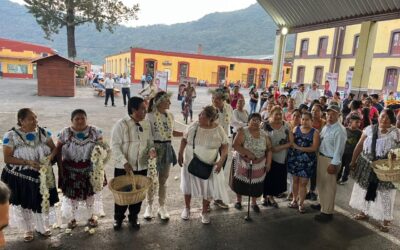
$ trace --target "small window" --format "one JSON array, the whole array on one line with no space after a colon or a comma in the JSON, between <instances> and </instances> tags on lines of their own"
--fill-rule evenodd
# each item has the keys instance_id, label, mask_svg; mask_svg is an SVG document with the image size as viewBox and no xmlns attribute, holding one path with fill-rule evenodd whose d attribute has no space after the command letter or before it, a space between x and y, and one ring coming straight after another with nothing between
<instances>
[{"instance_id":1,"label":"small window","mask_svg":"<svg viewBox=\"0 0 400 250\"><path fill-rule=\"evenodd\" d=\"M308 52L308 40L302 40L301 43L301 47L300 56L302 57L307 56Z\"/></svg>"},{"instance_id":2,"label":"small window","mask_svg":"<svg viewBox=\"0 0 400 250\"><path fill-rule=\"evenodd\" d=\"M354 38L353 49L353 53L351 54L355 55L357 50L359 46L359 35L356 35Z\"/></svg>"},{"instance_id":3,"label":"small window","mask_svg":"<svg viewBox=\"0 0 400 250\"><path fill-rule=\"evenodd\" d=\"M400 55L400 32L395 32L394 34L393 32L392 38L391 49L390 54L395 55Z\"/></svg>"},{"instance_id":4,"label":"small window","mask_svg":"<svg viewBox=\"0 0 400 250\"><path fill-rule=\"evenodd\" d=\"M320 38L319 40L318 55L321 56L326 56L327 52L327 48L328 40L325 36L324 38Z\"/></svg>"},{"instance_id":5,"label":"small window","mask_svg":"<svg viewBox=\"0 0 400 250\"><path fill-rule=\"evenodd\" d=\"M230 64L230 70L234 70L235 66L235 64Z\"/></svg>"},{"instance_id":6,"label":"small window","mask_svg":"<svg viewBox=\"0 0 400 250\"><path fill-rule=\"evenodd\" d=\"M398 82L399 70L395 68L390 68L386 70L385 84L385 88L390 91L395 91L397 90Z\"/></svg>"},{"instance_id":7,"label":"small window","mask_svg":"<svg viewBox=\"0 0 400 250\"><path fill-rule=\"evenodd\" d=\"M323 72L323 68L321 67L315 67L314 76L314 77L313 81L319 83L317 84L321 84L322 80Z\"/></svg>"},{"instance_id":8,"label":"small window","mask_svg":"<svg viewBox=\"0 0 400 250\"><path fill-rule=\"evenodd\" d=\"M299 66L297 69L297 73L296 82L300 84L300 83L304 83L304 81L305 67L303 66Z\"/></svg>"}]
</instances>

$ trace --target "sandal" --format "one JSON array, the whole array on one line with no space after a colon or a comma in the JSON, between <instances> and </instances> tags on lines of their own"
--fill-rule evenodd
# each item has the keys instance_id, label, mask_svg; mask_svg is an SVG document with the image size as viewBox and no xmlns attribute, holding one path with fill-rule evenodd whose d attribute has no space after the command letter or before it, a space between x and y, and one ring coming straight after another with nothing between
<instances>
[{"instance_id":1,"label":"sandal","mask_svg":"<svg viewBox=\"0 0 400 250\"><path fill-rule=\"evenodd\" d=\"M75 219L71 220L68 224L68 228L71 229L75 229L73 228L77 227L77 223Z\"/></svg>"},{"instance_id":2,"label":"sandal","mask_svg":"<svg viewBox=\"0 0 400 250\"><path fill-rule=\"evenodd\" d=\"M299 207L297 203L298 202L292 202L288 203L288 208L292 208L295 209Z\"/></svg>"},{"instance_id":3,"label":"sandal","mask_svg":"<svg viewBox=\"0 0 400 250\"><path fill-rule=\"evenodd\" d=\"M387 225L379 225L379 230L382 232L388 233L389 231L389 226Z\"/></svg>"},{"instance_id":4,"label":"sandal","mask_svg":"<svg viewBox=\"0 0 400 250\"><path fill-rule=\"evenodd\" d=\"M51 236L52 234L53 233L49 230L46 230L45 233L42 233L38 231L35 231L41 236L47 238Z\"/></svg>"},{"instance_id":5,"label":"sandal","mask_svg":"<svg viewBox=\"0 0 400 250\"><path fill-rule=\"evenodd\" d=\"M304 214L306 211L303 205L299 205L298 208L299 212L302 214Z\"/></svg>"},{"instance_id":6,"label":"sandal","mask_svg":"<svg viewBox=\"0 0 400 250\"><path fill-rule=\"evenodd\" d=\"M29 232L25 232L24 237L24 242L30 242L34 240L34 235L32 231L27 231Z\"/></svg>"},{"instance_id":7,"label":"sandal","mask_svg":"<svg viewBox=\"0 0 400 250\"><path fill-rule=\"evenodd\" d=\"M357 214L354 216L352 217L356 220L368 220L369 218L367 215L363 214L359 213L361 214Z\"/></svg>"},{"instance_id":8,"label":"sandal","mask_svg":"<svg viewBox=\"0 0 400 250\"><path fill-rule=\"evenodd\" d=\"M88 225L91 227L97 227L98 225L98 223L97 219L96 219L92 217L92 219L91 217L88 221Z\"/></svg>"}]
</instances>

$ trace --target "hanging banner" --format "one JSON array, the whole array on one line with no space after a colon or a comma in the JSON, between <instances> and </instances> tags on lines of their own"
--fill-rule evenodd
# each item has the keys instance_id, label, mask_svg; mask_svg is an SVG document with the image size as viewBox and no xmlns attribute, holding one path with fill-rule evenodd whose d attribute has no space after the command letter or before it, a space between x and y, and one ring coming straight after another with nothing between
<instances>
[{"instance_id":1,"label":"hanging banner","mask_svg":"<svg viewBox=\"0 0 400 250\"><path fill-rule=\"evenodd\" d=\"M346 77L344 89L344 97L346 98L350 94L352 86L352 80L354 71L347 71L346 73Z\"/></svg>"},{"instance_id":2,"label":"hanging banner","mask_svg":"<svg viewBox=\"0 0 400 250\"><path fill-rule=\"evenodd\" d=\"M160 90L167 91L168 79L168 72L162 71L156 71L155 76L155 80L154 80L156 85Z\"/></svg>"},{"instance_id":3,"label":"hanging banner","mask_svg":"<svg viewBox=\"0 0 400 250\"><path fill-rule=\"evenodd\" d=\"M333 93L337 91L338 73L331 73L327 72L325 78L325 86L324 95L328 97L333 97Z\"/></svg>"}]
</instances>

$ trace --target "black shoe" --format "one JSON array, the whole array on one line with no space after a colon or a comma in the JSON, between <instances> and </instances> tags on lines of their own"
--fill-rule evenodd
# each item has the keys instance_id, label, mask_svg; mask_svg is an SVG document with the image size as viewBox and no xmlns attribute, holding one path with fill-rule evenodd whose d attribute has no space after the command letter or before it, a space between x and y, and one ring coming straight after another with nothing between
<instances>
[{"instance_id":1,"label":"black shoe","mask_svg":"<svg viewBox=\"0 0 400 250\"><path fill-rule=\"evenodd\" d=\"M236 209L241 210L242 210L242 204L240 202L236 202L234 206Z\"/></svg>"},{"instance_id":2,"label":"black shoe","mask_svg":"<svg viewBox=\"0 0 400 250\"><path fill-rule=\"evenodd\" d=\"M271 206L271 202L267 199L266 199L262 202L262 206L266 207Z\"/></svg>"},{"instance_id":3,"label":"black shoe","mask_svg":"<svg viewBox=\"0 0 400 250\"><path fill-rule=\"evenodd\" d=\"M311 198L311 192L308 192L305 197L306 200L310 200Z\"/></svg>"},{"instance_id":4,"label":"black shoe","mask_svg":"<svg viewBox=\"0 0 400 250\"><path fill-rule=\"evenodd\" d=\"M321 209L321 205L319 204L311 204L310 206L312 209L320 211Z\"/></svg>"},{"instance_id":5,"label":"black shoe","mask_svg":"<svg viewBox=\"0 0 400 250\"><path fill-rule=\"evenodd\" d=\"M316 196L318 195L313 192L311 192L310 195L310 200L315 201L316 201L318 196Z\"/></svg>"},{"instance_id":6,"label":"black shoe","mask_svg":"<svg viewBox=\"0 0 400 250\"><path fill-rule=\"evenodd\" d=\"M252 205L251 206L254 212L259 213L260 213L260 209L258 205L256 204Z\"/></svg>"},{"instance_id":7,"label":"black shoe","mask_svg":"<svg viewBox=\"0 0 400 250\"><path fill-rule=\"evenodd\" d=\"M332 220L333 219L333 215L331 214L330 214L321 213L317 215L313 218L317 221L320 222L328 222Z\"/></svg>"},{"instance_id":8,"label":"black shoe","mask_svg":"<svg viewBox=\"0 0 400 250\"><path fill-rule=\"evenodd\" d=\"M139 230L140 228L140 224L137 219L136 220L132 220L128 222L130 223L132 229Z\"/></svg>"},{"instance_id":9,"label":"black shoe","mask_svg":"<svg viewBox=\"0 0 400 250\"><path fill-rule=\"evenodd\" d=\"M115 220L113 226L113 227L115 231L119 231L122 227L122 221L119 221Z\"/></svg>"},{"instance_id":10,"label":"black shoe","mask_svg":"<svg viewBox=\"0 0 400 250\"><path fill-rule=\"evenodd\" d=\"M278 198L284 198L288 195L286 193L282 193L276 196Z\"/></svg>"}]
</instances>

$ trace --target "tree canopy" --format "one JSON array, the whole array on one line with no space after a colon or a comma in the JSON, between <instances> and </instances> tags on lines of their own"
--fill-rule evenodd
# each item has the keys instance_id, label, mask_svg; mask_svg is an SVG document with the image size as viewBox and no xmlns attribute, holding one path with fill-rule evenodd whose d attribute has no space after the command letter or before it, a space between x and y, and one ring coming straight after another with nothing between
<instances>
[{"instance_id":1,"label":"tree canopy","mask_svg":"<svg viewBox=\"0 0 400 250\"><path fill-rule=\"evenodd\" d=\"M52 34L57 34L61 28L66 27L67 31L68 53L68 57L72 58L76 58L75 35L75 27L87 23L94 23L97 30L101 32L104 28L112 32L119 23L133 19L137 19L137 12L140 10L138 4L135 4L131 7L126 6L122 1L118 0L24 0L29 11L34 17L45 33L47 39L51 39Z\"/></svg>"}]
</instances>

